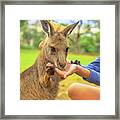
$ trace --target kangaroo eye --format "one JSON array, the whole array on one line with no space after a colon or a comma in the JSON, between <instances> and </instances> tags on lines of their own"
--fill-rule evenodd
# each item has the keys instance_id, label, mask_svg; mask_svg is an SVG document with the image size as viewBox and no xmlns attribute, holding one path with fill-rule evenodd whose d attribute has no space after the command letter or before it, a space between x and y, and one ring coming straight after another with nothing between
<instances>
[{"instance_id":1,"label":"kangaroo eye","mask_svg":"<svg viewBox=\"0 0 120 120\"><path fill-rule=\"evenodd\" d=\"M68 52L69 48L68 46L65 51Z\"/></svg>"},{"instance_id":2,"label":"kangaroo eye","mask_svg":"<svg viewBox=\"0 0 120 120\"><path fill-rule=\"evenodd\" d=\"M51 47L51 52L56 52L56 49L53 47Z\"/></svg>"}]
</instances>

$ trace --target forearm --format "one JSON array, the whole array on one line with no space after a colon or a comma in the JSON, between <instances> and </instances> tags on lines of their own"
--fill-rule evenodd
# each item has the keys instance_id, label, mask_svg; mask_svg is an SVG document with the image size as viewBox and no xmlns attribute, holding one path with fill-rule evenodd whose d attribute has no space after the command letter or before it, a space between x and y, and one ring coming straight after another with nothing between
<instances>
[{"instance_id":1,"label":"forearm","mask_svg":"<svg viewBox=\"0 0 120 120\"><path fill-rule=\"evenodd\" d=\"M77 65L76 68L76 72L74 72L82 77L87 78L89 78L90 74L90 70L87 69L79 65Z\"/></svg>"},{"instance_id":2,"label":"forearm","mask_svg":"<svg viewBox=\"0 0 120 120\"><path fill-rule=\"evenodd\" d=\"M77 65L76 71L76 75L77 74L79 75L89 82L93 83L97 85L100 85L100 73L93 70L90 70L81 66Z\"/></svg>"}]
</instances>

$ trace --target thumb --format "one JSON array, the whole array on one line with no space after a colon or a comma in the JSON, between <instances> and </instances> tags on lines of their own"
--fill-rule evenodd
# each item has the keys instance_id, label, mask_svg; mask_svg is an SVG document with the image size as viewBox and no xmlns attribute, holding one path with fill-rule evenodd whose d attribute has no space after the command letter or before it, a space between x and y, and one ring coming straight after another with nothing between
<instances>
[{"instance_id":1,"label":"thumb","mask_svg":"<svg viewBox=\"0 0 120 120\"><path fill-rule=\"evenodd\" d=\"M67 76L67 75L66 73L64 76L64 80Z\"/></svg>"},{"instance_id":2,"label":"thumb","mask_svg":"<svg viewBox=\"0 0 120 120\"><path fill-rule=\"evenodd\" d=\"M64 74L64 78L65 78L70 75L73 74L76 68L76 65L72 64L74 65L71 65L68 71Z\"/></svg>"},{"instance_id":3,"label":"thumb","mask_svg":"<svg viewBox=\"0 0 120 120\"><path fill-rule=\"evenodd\" d=\"M65 78L73 73L71 72L73 71L69 71L64 74L64 78Z\"/></svg>"}]
</instances>

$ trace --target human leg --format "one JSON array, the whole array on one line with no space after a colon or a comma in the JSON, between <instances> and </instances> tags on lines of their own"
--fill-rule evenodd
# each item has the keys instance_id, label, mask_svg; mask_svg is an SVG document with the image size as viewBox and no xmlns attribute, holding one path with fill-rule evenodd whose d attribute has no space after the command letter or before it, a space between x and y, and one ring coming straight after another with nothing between
<instances>
[{"instance_id":1,"label":"human leg","mask_svg":"<svg viewBox=\"0 0 120 120\"><path fill-rule=\"evenodd\" d=\"M68 89L68 95L71 99L76 100L99 100L100 98L100 88L98 87L96 87L89 85L78 83L73 83Z\"/></svg>"}]
</instances>

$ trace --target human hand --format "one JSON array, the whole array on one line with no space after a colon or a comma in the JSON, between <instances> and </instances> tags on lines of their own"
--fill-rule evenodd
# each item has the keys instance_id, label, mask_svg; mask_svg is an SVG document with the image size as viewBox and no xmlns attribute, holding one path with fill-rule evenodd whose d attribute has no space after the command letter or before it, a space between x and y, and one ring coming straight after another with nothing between
<instances>
[{"instance_id":1,"label":"human hand","mask_svg":"<svg viewBox=\"0 0 120 120\"><path fill-rule=\"evenodd\" d=\"M67 65L66 72L64 74L64 78L65 78L70 75L74 73L76 73L77 67L77 65L75 64L68 63Z\"/></svg>"},{"instance_id":2,"label":"human hand","mask_svg":"<svg viewBox=\"0 0 120 120\"><path fill-rule=\"evenodd\" d=\"M66 68L66 70L65 71L61 71L61 70L55 67L54 66L54 65L50 63L49 62L46 66L50 68L54 68L57 74L61 76L61 78L65 78L64 79L68 76L74 73L76 73L77 67L77 65L75 64L67 63Z\"/></svg>"},{"instance_id":3,"label":"human hand","mask_svg":"<svg viewBox=\"0 0 120 120\"><path fill-rule=\"evenodd\" d=\"M77 65L75 64L67 63L65 71L61 71L60 69L56 68L55 69L56 73L61 76L61 78L65 79L66 77L76 72Z\"/></svg>"},{"instance_id":4,"label":"human hand","mask_svg":"<svg viewBox=\"0 0 120 120\"><path fill-rule=\"evenodd\" d=\"M73 63L74 64L68 63L67 63L65 71L61 71L61 70L55 67L54 68L55 72L59 75L61 76L61 78L65 79L66 77L74 73L75 73L81 76L81 77L88 78L89 78L90 74L90 70L87 69L77 64ZM55 65L49 64L49 66L53 66Z\"/></svg>"}]
</instances>

